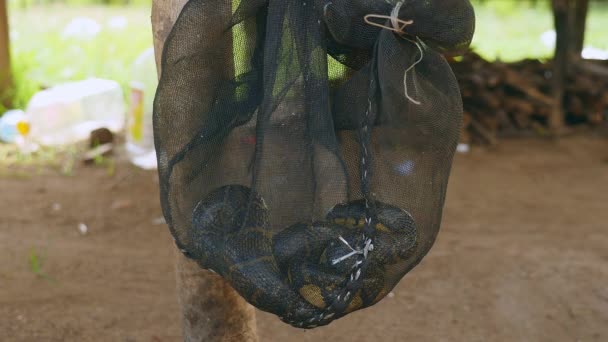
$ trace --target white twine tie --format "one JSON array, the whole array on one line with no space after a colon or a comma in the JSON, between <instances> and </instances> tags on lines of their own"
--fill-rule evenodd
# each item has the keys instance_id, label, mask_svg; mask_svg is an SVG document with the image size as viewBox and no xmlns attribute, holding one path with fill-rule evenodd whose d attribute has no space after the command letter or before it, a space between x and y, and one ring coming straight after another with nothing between
<instances>
[{"instance_id":1,"label":"white twine tie","mask_svg":"<svg viewBox=\"0 0 608 342\"><path fill-rule=\"evenodd\" d=\"M411 102L417 105L422 103L409 95L407 81L407 73L423 60L424 54L422 47L418 40L415 41L405 37L406 33L405 28L415 22L412 20L403 20L398 17L401 8L404 2L399 0L392 10L390 16L377 14L369 14L364 17L364 21L369 25L389 30L394 32L404 39L416 45L420 53L419 58L409 67L405 70L403 83L404 85L404 96ZM382 23L375 22L371 19L379 19L390 20L392 26L388 26Z\"/></svg>"}]
</instances>

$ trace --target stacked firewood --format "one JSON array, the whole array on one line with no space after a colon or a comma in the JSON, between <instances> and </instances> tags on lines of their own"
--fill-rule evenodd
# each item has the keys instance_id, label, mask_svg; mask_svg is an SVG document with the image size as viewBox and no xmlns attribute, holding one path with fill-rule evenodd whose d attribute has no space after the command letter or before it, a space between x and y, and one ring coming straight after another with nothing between
<instances>
[{"instance_id":1,"label":"stacked firewood","mask_svg":"<svg viewBox=\"0 0 608 342\"><path fill-rule=\"evenodd\" d=\"M552 113L553 99L551 95L551 62L544 63L538 60L525 60L513 63L489 62L472 52L468 52L460 61L451 60L451 64L458 79L462 93L464 108L464 126L462 142L470 142L496 144L497 137L525 133L544 134L548 132L549 117ZM564 108L565 115L564 120L567 125L584 124L599 125L606 122L608 118L608 77L597 73L578 70L572 72L565 85ZM595 62L599 68L608 67L600 62Z\"/></svg>"}]
</instances>

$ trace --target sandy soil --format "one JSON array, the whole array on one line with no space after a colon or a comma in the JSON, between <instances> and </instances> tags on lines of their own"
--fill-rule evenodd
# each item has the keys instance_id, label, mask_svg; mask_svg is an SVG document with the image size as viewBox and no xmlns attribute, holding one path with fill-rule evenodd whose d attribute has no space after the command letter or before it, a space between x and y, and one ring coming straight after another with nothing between
<instances>
[{"instance_id":1,"label":"sandy soil","mask_svg":"<svg viewBox=\"0 0 608 342\"><path fill-rule=\"evenodd\" d=\"M481 150L457 157L449 189L442 230L436 244L424 261L401 281L393 295L374 307L355 313L324 328L308 331L293 329L268 314L257 315L261 341L608 341L608 140L578 137L563 140L558 143L538 140L507 141L491 151ZM180 327L175 293L172 243L167 229L156 220L160 217L156 175L119 162L115 175L109 176L105 168L78 166L73 177L63 176L53 171L36 172L30 176L3 176L0 182L0 341L180 341ZM85 236L79 232L78 223L85 223L89 229Z\"/></svg>"}]
</instances>

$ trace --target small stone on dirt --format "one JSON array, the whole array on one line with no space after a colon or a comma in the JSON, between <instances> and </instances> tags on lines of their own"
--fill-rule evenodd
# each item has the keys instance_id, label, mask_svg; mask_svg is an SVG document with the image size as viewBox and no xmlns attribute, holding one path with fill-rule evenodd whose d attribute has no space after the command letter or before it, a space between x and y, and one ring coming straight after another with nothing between
<instances>
[{"instance_id":1,"label":"small stone on dirt","mask_svg":"<svg viewBox=\"0 0 608 342\"><path fill-rule=\"evenodd\" d=\"M86 235L88 232L88 227L87 225L83 223L79 223L78 225L78 229L79 231L82 235Z\"/></svg>"},{"instance_id":2,"label":"small stone on dirt","mask_svg":"<svg viewBox=\"0 0 608 342\"><path fill-rule=\"evenodd\" d=\"M125 209L130 207L134 204L133 203L131 200L127 199L118 199L114 201L113 202L110 207L112 210L116 210Z\"/></svg>"}]
</instances>

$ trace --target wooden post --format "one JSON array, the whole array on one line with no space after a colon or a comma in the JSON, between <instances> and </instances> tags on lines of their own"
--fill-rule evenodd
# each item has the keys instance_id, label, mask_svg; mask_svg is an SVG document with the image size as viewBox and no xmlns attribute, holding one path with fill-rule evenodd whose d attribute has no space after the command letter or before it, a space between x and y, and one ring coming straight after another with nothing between
<instances>
[{"instance_id":1,"label":"wooden post","mask_svg":"<svg viewBox=\"0 0 608 342\"><path fill-rule=\"evenodd\" d=\"M184 257L176 248L176 266L177 288L182 318L182 328L185 341L191 342L207 341L211 342L218 341L257 341L255 310L220 277L208 271L203 270L194 262ZM152 19L157 66L160 72L160 58L163 44L184 4L187 0L153 0ZM220 73L233 72L234 68L232 56L227 56L221 62L225 63L212 70L204 71L210 73L209 77L219 77ZM208 32L214 32L223 26L217 22L228 18L232 14L227 12L225 16L210 16L201 22L208 27ZM230 10L229 4L226 8Z\"/></svg>"},{"instance_id":2,"label":"wooden post","mask_svg":"<svg viewBox=\"0 0 608 342\"><path fill-rule=\"evenodd\" d=\"M584 43L587 16L589 4L589 0L577 0L575 9L574 14L572 38L573 42L572 51L573 58L577 60L581 58L581 54L583 49Z\"/></svg>"},{"instance_id":3,"label":"wooden post","mask_svg":"<svg viewBox=\"0 0 608 342\"><path fill-rule=\"evenodd\" d=\"M10 50L9 28L8 23L7 6L5 0L0 0L0 92L2 103L6 108L11 108L11 99L6 97L8 89L11 87L12 80L11 79Z\"/></svg>"},{"instance_id":4,"label":"wooden post","mask_svg":"<svg viewBox=\"0 0 608 342\"><path fill-rule=\"evenodd\" d=\"M552 0L553 11L556 35L556 43L555 54L553 64L553 75L552 79L553 99L554 101L551 115L549 121L549 125L552 132L555 136L561 134L564 128L564 112L563 107L564 85L568 67L568 61L571 49L570 44L571 35L569 34L571 23L570 7L573 0Z\"/></svg>"},{"instance_id":5,"label":"wooden post","mask_svg":"<svg viewBox=\"0 0 608 342\"><path fill-rule=\"evenodd\" d=\"M554 135L558 135L562 133L564 129L564 106L563 102L564 92L564 85L569 74L575 71L575 67L581 65L581 53L583 48L589 0L552 0L553 11L556 34L556 44L553 68L553 98L554 102L551 116L549 122L550 128Z\"/></svg>"}]
</instances>

